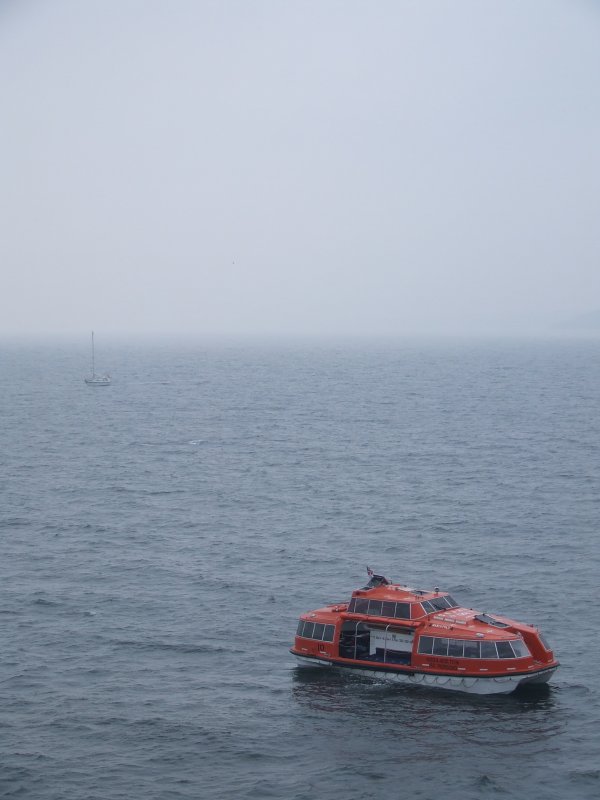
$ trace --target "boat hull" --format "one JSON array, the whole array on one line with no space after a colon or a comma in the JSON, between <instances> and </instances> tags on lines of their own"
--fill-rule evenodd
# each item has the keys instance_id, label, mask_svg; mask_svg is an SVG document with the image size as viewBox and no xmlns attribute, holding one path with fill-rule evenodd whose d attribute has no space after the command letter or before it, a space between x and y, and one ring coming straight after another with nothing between
<instances>
[{"instance_id":1,"label":"boat hull","mask_svg":"<svg viewBox=\"0 0 600 800\"><path fill-rule=\"evenodd\" d=\"M307 657L292 653L298 661L300 666L318 667L323 666L357 675L394 683L413 685L479 695L510 694L522 685L547 683L558 666L555 666L537 671L532 674L480 677L425 673L414 670L383 670L362 665L346 664L312 657Z\"/></svg>"}]
</instances>

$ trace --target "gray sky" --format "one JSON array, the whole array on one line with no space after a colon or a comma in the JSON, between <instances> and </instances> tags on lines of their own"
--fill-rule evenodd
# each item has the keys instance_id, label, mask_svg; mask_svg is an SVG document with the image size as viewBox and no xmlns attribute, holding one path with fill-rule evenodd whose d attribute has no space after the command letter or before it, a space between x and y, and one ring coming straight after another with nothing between
<instances>
[{"instance_id":1,"label":"gray sky","mask_svg":"<svg viewBox=\"0 0 600 800\"><path fill-rule=\"evenodd\" d=\"M600 3L587 0L259 0L0 0L0 213L0 334L120 334L392 335L412 333L531 332L600 307Z\"/></svg>"}]
</instances>

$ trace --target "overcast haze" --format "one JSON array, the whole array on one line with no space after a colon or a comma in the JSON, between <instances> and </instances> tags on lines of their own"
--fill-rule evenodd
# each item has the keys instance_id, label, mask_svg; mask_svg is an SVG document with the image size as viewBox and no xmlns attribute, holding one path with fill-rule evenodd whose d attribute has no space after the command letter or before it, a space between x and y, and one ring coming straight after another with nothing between
<instances>
[{"instance_id":1,"label":"overcast haze","mask_svg":"<svg viewBox=\"0 0 600 800\"><path fill-rule=\"evenodd\" d=\"M542 331L600 307L599 187L600 183L600 3L575 0L431 1L167 1L104 0L39 2L0 2L0 132L1 262L0 335L87 335L91 327L105 336L128 334L378 335Z\"/></svg>"}]
</instances>

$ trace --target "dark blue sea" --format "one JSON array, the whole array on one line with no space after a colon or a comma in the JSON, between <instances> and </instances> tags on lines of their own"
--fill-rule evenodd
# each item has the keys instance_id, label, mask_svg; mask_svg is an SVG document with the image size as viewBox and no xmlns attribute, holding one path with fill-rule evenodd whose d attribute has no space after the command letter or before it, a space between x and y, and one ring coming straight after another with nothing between
<instances>
[{"instance_id":1,"label":"dark blue sea","mask_svg":"<svg viewBox=\"0 0 600 800\"><path fill-rule=\"evenodd\" d=\"M238 344L127 344L97 339L97 366L113 374L111 387L90 388L82 380L89 369L87 341L44 345L5 343L0 347L0 797L37 800L159 800L185 798L315 800L534 798L575 800L600 797L600 545L600 341L537 341ZM550 684L509 696L479 697L384 684L325 671L297 669L289 651L300 612L343 599L365 582L367 564L397 582L449 590L463 605L540 625L562 664Z\"/></svg>"}]
</instances>

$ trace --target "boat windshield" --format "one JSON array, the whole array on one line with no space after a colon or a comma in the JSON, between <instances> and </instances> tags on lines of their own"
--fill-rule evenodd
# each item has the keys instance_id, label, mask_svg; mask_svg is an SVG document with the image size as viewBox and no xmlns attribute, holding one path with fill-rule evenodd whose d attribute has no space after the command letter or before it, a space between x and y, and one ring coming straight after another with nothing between
<instances>
[{"instance_id":1,"label":"boat windshield","mask_svg":"<svg viewBox=\"0 0 600 800\"><path fill-rule=\"evenodd\" d=\"M449 608L455 608L459 606L451 595L445 595L443 596L439 596L429 600L422 600L421 604L427 613L445 610Z\"/></svg>"},{"instance_id":2,"label":"boat windshield","mask_svg":"<svg viewBox=\"0 0 600 800\"><path fill-rule=\"evenodd\" d=\"M348 606L348 612L353 613L367 614L367 615L392 618L410 619L410 604L403 602L396 602L376 600L370 600L367 598L352 598Z\"/></svg>"}]
</instances>

